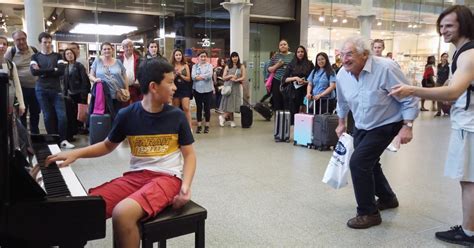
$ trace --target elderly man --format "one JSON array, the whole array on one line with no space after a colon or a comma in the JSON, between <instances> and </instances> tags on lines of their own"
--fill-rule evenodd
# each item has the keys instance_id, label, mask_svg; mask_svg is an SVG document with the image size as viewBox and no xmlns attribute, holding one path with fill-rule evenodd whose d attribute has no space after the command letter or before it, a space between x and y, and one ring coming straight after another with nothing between
<instances>
[{"instance_id":1,"label":"elderly man","mask_svg":"<svg viewBox=\"0 0 474 248\"><path fill-rule=\"evenodd\" d=\"M138 73L138 67L140 63L140 56L134 52L133 42L129 39L126 39L121 42L124 52L122 56L119 56L119 59L123 64L126 69L126 73L129 83L130 99L132 103L137 101L142 100L143 96L141 93L139 84L137 79Z\"/></svg>"},{"instance_id":2,"label":"elderly man","mask_svg":"<svg viewBox=\"0 0 474 248\"><path fill-rule=\"evenodd\" d=\"M27 127L27 117L28 111L30 116L29 121L30 132L34 134L39 134L39 121L41 109L35 94L35 87L37 78L31 74L30 69L31 56L39 51L36 48L28 45L27 40L27 35L23 30L18 30L13 32L12 36L15 46L8 50L4 57L15 63L17 68L26 109L24 114L20 118L22 123L25 128Z\"/></svg>"},{"instance_id":3,"label":"elderly man","mask_svg":"<svg viewBox=\"0 0 474 248\"><path fill-rule=\"evenodd\" d=\"M391 94L403 97L411 95L433 100L446 101L455 101L451 110L452 129L445 167L445 175L454 179L460 180L463 218L462 225L456 225L445 231L435 233L436 237L441 240L474 248L474 159L472 155L474 151L474 102L472 92L474 88L474 40L474 16L469 8L463 5L453 5L442 12L437 21L437 30L446 43L452 43L456 48L453 58L451 69L453 75L447 87L426 88L401 85L395 87Z\"/></svg>"},{"instance_id":4,"label":"elderly man","mask_svg":"<svg viewBox=\"0 0 474 248\"><path fill-rule=\"evenodd\" d=\"M402 100L388 95L392 87L400 82L408 84L407 80L397 64L391 60L370 55L370 48L362 37L353 37L344 41L341 51L343 66L337 76L337 111L339 118L339 123L336 132L339 136L346 131L346 116L350 109L354 115L355 125L353 132L355 149L350 161L350 166L357 205L357 216L349 220L346 224L351 228L362 229L381 224L380 210L398 207L399 203L381 169L380 156L396 135L400 137L402 144L408 143L412 138L413 121L418 116L417 99L409 97ZM375 196L379 197L377 202Z\"/></svg>"}]
</instances>

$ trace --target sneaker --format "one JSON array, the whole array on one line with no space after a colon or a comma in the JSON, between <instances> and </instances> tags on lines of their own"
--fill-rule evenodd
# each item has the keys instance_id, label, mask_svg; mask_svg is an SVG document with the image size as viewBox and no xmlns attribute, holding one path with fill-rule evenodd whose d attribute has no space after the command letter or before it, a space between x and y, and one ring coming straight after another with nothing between
<instances>
[{"instance_id":1,"label":"sneaker","mask_svg":"<svg viewBox=\"0 0 474 248\"><path fill-rule=\"evenodd\" d=\"M237 126L235 122L234 121L230 121L230 125L233 129L234 128Z\"/></svg>"},{"instance_id":2,"label":"sneaker","mask_svg":"<svg viewBox=\"0 0 474 248\"><path fill-rule=\"evenodd\" d=\"M223 115L219 115L218 119L219 117L219 125L222 127L224 127L225 123L225 117Z\"/></svg>"},{"instance_id":3,"label":"sneaker","mask_svg":"<svg viewBox=\"0 0 474 248\"><path fill-rule=\"evenodd\" d=\"M435 234L436 238L437 238L443 241L455 244L457 244L471 247L474 246L474 236L470 237L465 234L460 225L458 225L450 228L450 230L442 232L436 232Z\"/></svg>"},{"instance_id":4,"label":"sneaker","mask_svg":"<svg viewBox=\"0 0 474 248\"><path fill-rule=\"evenodd\" d=\"M394 197L388 201L381 201L380 197L376 202L376 204L377 208L381 211L383 210L396 208L400 205L399 204L397 197L396 196Z\"/></svg>"},{"instance_id":5,"label":"sneaker","mask_svg":"<svg viewBox=\"0 0 474 248\"><path fill-rule=\"evenodd\" d=\"M382 221L379 210L378 212L373 214L367 215L358 215L347 222L347 226L354 229L364 229L381 224Z\"/></svg>"},{"instance_id":6,"label":"sneaker","mask_svg":"<svg viewBox=\"0 0 474 248\"><path fill-rule=\"evenodd\" d=\"M75 148L75 145L74 145L70 143L66 140L64 140L60 143L60 147L66 149L71 149Z\"/></svg>"},{"instance_id":7,"label":"sneaker","mask_svg":"<svg viewBox=\"0 0 474 248\"><path fill-rule=\"evenodd\" d=\"M198 126L196 130L196 134L200 134L202 130L202 126Z\"/></svg>"},{"instance_id":8,"label":"sneaker","mask_svg":"<svg viewBox=\"0 0 474 248\"><path fill-rule=\"evenodd\" d=\"M204 133L207 133L205 134L209 133L209 126L205 126L204 129Z\"/></svg>"},{"instance_id":9,"label":"sneaker","mask_svg":"<svg viewBox=\"0 0 474 248\"><path fill-rule=\"evenodd\" d=\"M441 112L438 112L433 116L437 117L441 116Z\"/></svg>"}]
</instances>

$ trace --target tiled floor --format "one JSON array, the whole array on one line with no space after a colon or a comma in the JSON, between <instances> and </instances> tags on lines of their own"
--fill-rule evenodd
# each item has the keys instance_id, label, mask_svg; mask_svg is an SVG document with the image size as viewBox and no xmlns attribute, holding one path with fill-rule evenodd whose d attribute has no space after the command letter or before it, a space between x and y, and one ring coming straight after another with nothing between
<instances>
[{"instance_id":1,"label":"tiled floor","mask_svg":"<svg viewBox=\"0 0 474 248\"><path fill-rule=\"evenodd\" d=\"M451 246L434 238L434 232L445 229L454 224L461 224L460 187L457 181L443 177L443 168L450 128L449 117L433 118L434 112L423 112L415 123L413 141L396 153L385 152L381 160L385 172L400 201L400 208L393 210L387 210L382 213L383 223L379 226L364 230L354 230L346 227L346 221L355 215L355 201L351 185L339 190L332 189L321 182L331 152L322 152L294 146L288 143L275 143L272 138L273 123L264 121L260 116L255 115L253 127L248 129L212 126L210 134L197 134L195 145L198 161L197 170L192 187L193 200L207 208L208 214L206 225L206 247L447 247ZM72 166L86 187L94 186L120 175L127 167L129 150L125 143L115 151L104 158L79 160ZM168 240L168 247L193 247L194 235L189 235ZM106 239L88 242L87 247L112 247L111 224L109 220ZM75 144L85 143L84 139ZM217 123L215 116L212 123Z\"/></svg>"}]
</instances>

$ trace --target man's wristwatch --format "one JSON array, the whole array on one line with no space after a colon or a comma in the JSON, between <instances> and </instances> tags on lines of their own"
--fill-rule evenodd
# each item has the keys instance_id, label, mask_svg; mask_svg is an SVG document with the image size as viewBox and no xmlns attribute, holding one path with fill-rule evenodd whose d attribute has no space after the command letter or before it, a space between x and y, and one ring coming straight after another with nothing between
<instances>
[{"instance_id":1,"label":"man's wristwatch","mask_svg":"<svg viewBox=\"0 0 474 248\"><path fill-rule=\"evenodd\" d=\"M413 122L404 122L403 125L410 128L413 128Z\"/></svg>"}]
</instances>

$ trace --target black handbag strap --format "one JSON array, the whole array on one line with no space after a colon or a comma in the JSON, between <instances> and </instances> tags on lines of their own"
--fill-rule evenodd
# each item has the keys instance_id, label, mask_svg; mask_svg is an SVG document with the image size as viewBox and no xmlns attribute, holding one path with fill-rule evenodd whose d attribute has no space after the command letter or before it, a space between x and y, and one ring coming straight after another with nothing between
<instances>
[{"instance_id":1,"label":"black handbag strap","mask_svg":"<svg viewBox=\"0 0 474 248\"><path fill-rule=\"evenodd\" d=\"M457 60L460 54L467 50L474 49L474 41L470 41L465 44L458 50L454 53L453 60L451 68L453 75L457 69ZM466 104L464 110L468 110L470 104L471 92L472 90L473 92L474 88L471 84L467 89L466 92Z\"/></svg>"}]
</instances>

